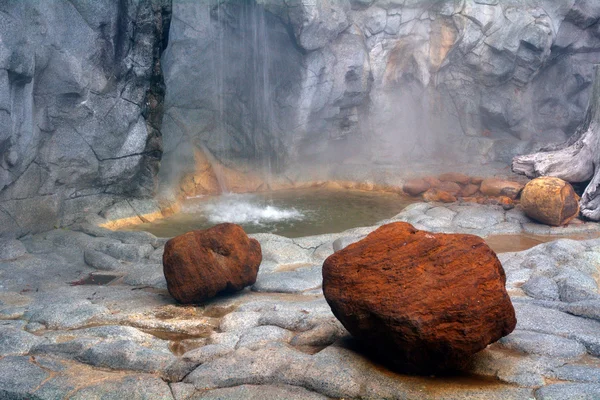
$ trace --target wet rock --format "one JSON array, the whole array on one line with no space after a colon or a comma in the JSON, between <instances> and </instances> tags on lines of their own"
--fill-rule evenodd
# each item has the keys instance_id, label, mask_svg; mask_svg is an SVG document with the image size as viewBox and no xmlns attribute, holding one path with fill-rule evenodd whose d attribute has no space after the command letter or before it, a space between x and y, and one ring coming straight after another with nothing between
<instances>
[{"instance_id":1,"label":"wet rock","mask_svg":"<svg viewBox=\"0 0 600 400\"><path fill-rule=\"evenodd\" d=\"M254 350L263 347L269 343L274 342L280 342L287 343L293 338L293 333L285 329L275 326L259 326L250 329L241 336L235 348L247 348Z\"/></svg>"},{"instance_id":2,"label":"wet rock","mask_svg":"<svg viewBox=\"0 0 600 400\"><path fill-rule=\"evenodd\" d=\"M541 400L577 399L584 400L594 400L598 398L598 393L600 393L600 384L559 383L557 384L552 384L538 389L535 394L536 399Z\"/></svg>"},{"instance_id":3,"label":"wet rock","mask_svg":"<svg viewBox=\"0 0 600 400\"><path fill-rule=\"evenodd\" d=\"M553 369L552 373L552 377L562 380L579 382L598 383L600 384L600 368L596 366L582 365L573 364L571 365L566 365Z\"/></svg>"},{"instance_id":4,"label":"wet rock","mask_svg":"<svg viewBox=\"0 0 600 400\"><path fill-rule=\"evenodd\" d=\"M499 341L504 347L522 352L558 358L577 358L586 354L586 347L574 340L566 339L559 336L544 334L528 331L517 330Z\"/></svg>"},{"instance_id":5,"label":"wet rock","mask_svg":"<svg viewBox=\"0 0 600 400\"><path fill-rule=\"evenodd\" d=\"M238 291L249 285L254 284L262 258L260 244L254 239L248 238L242 228L233 224L221 224L212 228L201 231L193 231L169 240L165 246L163 260L164 272L169 292L179 303L198 303L213 297L220 293Z\"/></svg>"},{"instance_id":6,"label":"wet rock","mask_svg":"<svg viewBox=\"0 0 600 400\"><path fill-rule=\"evenodd\" d=\"M489 179L484 179L481 183L480 189L481 193L487 196L506 196L512 199L516 199L519 194L523 188L523 185L517 182L510 181L494 178L487 178Z\"/></svg>"},{"instance_id":7,"label":"wet rock","mask_svg":"<svg viewBox=\"0 0 600 400\"><path fill-rule=\"evenodd\" d=\"M121 380L109 381L104 380L81 389L74 393L69 398L75 400L99 399L112 400L121 400L126 392L128 400L174 400L169 385L159 378L151 375L134 375L132 376L127 376Z\"/></svg>"},{"instance_id":8,"label":"wet rock","mask_svg":"<svg viewBox=\"0 0 600 400\"><path fill-rule=\"evenodd\" d=\"M309 290L319 288L322 282L321 271L321 266L312 266L314 267L299 268L292 271L278 272L259 275L256 282L252 287L252 290L260 292L296 293L300 293Z\"/></svg>"},{"instance_id":9,"label":"wet rock","mask_svg":"<svg viewBox=\"0 0 600 400\"><path fill-rule=\"evenodd\" d=\"M31 398L33 393L45 379L51 376L47 371L31 362L29 357L23 357L9 356L0 359L0 398L9 399L24 399Z\"/></svg>"},{"instance_id":10,"label":"wet rock","mask_svg":"<svg viewBox=\"0 0 600 400\"><path fill-rule=\"evenodd\" d=\"M93 318L109 312L109 310L104 306L93 304L88 300L72 300L68 302L61 298L62 302L46 304L42 302L31 307L23 316L31 322L37 322L43 324L50 329L72 329L82 327Z\"/></svg>"},{"instance_id":11,"label":"wet rock","mask_svg":"<svg viewBox=\"0 0 600 400\"><path fill-rule=\"evenodd\" d=\"M529 279L522 287L522 288L527 295L536 299L545 300L559 300L559 290L558 286L555 281L547 277L543 276L534 276Z\"/></svg>"},{"instance_id":12,"label":"wet rock","mask_svg":"<svg viewBox=\"0 0 600 400\"><path fill-rule=\"evenodd\" d=\"M174 361L175 357L171 354L167 352L161 352L150 349L128 340L117 340L113 341L105 341L91 347L78 356L78 360L94 366L122 370L131 370L152 373L159 372L163 370Z\"/></svg>"},{"instance_id":13,"label":"wet rock","mask_svg":"<svg viewBox=\"0 0 600 400\"><path fill-rule=\"evenodd\" d=\"M428 190L432 186L422 179L413 179L408 181L403 185L402 189L405 193L412 196L416 196Z\"/></svg>"},{"instance_id":14,"label":"wet rock","mask_svg":"<svg viewBox=\"0 0 600 400\"><path fill-rule=\"evenodd\" d=\"M566 225L579 214L579 199L572 186L567 182L561 179L552 177L540 177L529 182L524 188L521 195L521 205L526 214L531 218L548 225L555 226L559 226Z\"/></svg>"},{"instance_id":15,"label":"wet rock","mask_svg":"<svg viewBox=\"0 0 600 400\"><path fill-rule=\"evenodd\" d=\"M245 330L255 327L259 325L259 321L262 314L258 312L246 311L248 312L234 312L230 313L223 317L219 326L220 330L223 332Z\"/></svg>"},{"instance_id":16,"label":"wet rock","mask_svg":"<svg viewBox=\"0 0 600 400\"><path fill-rule=\"evenodd\" d=\"M463 228L472 229L487 229L505 221L504 213L501 209L488 207L474 207L462 207L458 209L458 213L453 221L453 225Z\"/></svg>"},{"instance_id":17,"label":"wet rock","mask_svg":"<svg viewBox=\"0 0 600 400\"><path fill-rule=\"evenodd\" d=\"M0 260L7 260L16 259L28 253L24 245L18 240L4 239L0 239Z\"/></svg>"},{"instance_id":18,"label":"wet rock","mask_svg":"<svg viewBox=\"0 0 600 400\"><path fill-rule=\"evenodd\" d=\"M84 250L84 260L86 264L90 266L99 270L109 271L113 271L118 270L122 268L122 263L115 258L105 253L90 249Z\"/></svg>"},{"instance_id":19,"label":"wet rock","mask_svg":"<svg viewBox=\"0 0 600 400\"><path fill-rule=\"evenodd\" d=\"M11 326L0 326L0 357L5 356L15 356L28 354L29 352L34 346L44 342L44 339L27 332Z\"/></svg>"},{"instance_id":20,"label":"wet rock","mask_svg":"<svg viewBox=\"0 0 600 400\"><path fill-rule=\"evenodd\" d=\"M452 203L457 201L456 197L449 193L445 191L435 188L433 188L426 191L423 195L423 199L428 202L433 202Z\"/></svg>"},{"instance_id":21,"label":"wet rock","mask_svg":"<svg viewBox=\"0 0 600 400\"><path fill-rule=\"evenodd\" d=\"M235 387L218 389L207 391L193 397L196 400L218 400L222 399L239 400L261 400L265 399L282 400L325 400L329 398L297 386L283 385L241 385Z\"/></svg>"},{"instance_id":22,"label":"wet rock","mask_svg":"<svg viewBox=\"0 0 600 400\"><path fill-rule=\"evenodd\" d=\"M513 307L506 292L504 270L495 255L481 239L475 236L435 234L417 230L407 223L395 223L383 226L360 241L329 257L323 265L323 292L334 313L350 333L361 341L378 356L405 370L420 372L450 368L513 330L516 323ZM462 293L459 299L454 293Z\"/></svg>"},{"instance_id":23,"label":"wet rock","mask_svg":"<svg viewBox=\"0 0 600 400\"><path fill-rule=\"evenodd\" d=\"M590 276L577 270L569 268L562 268L561 272L557 275L554 279L558 286L559 295L561 300L565 302L575 302L585 300L596 299L600 297L598 293L598 287L596 281Z\"/></svg>"}]
</instances>

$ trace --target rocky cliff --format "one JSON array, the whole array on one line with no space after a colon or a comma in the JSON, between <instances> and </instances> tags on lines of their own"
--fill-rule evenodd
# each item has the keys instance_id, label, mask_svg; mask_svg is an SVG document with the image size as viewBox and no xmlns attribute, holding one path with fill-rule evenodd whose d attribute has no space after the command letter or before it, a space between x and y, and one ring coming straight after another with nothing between
<instances>
[{"instance_id":1,"label":"rocky cliff","mask_svg":"<svg viewBox=\"0 0 600 400\"><path fill-rule=\"evenodd\" d=\"M194 150L200 149L225 162L252 163L279 171L317 162L408 163L415 160L473 162L508 161L512 155L528 151L539 143L566 139L582 119L588 99L593 64L600 62L600 4L592 0L367 0L205 1L173 0L174 20L164 62L167 90L164 128L164 180L175 179L193 165Z\"/></svg>"},{"instance_id":2,"label":"rocky cliff","mask_svg":"<svg viewBox=\"0 0 600 400\"><path fill-rule=\"evenodd\" d=\"M156 184L156 176L162 151L160 132L163 91L160 55L166 43L170 17L170 1L156 0L24 0L20 1L0 1L0 235L19 235L51 228L90 211L98 211L121 197L153 195Z\"/></svg>"},{"instance_id":3,"label":"rocky cliff","mask_svg":"<svg viewBox=\"0 0 600 400\"><path fill-rule=\"evenodd\" d=\"M469 162L508 161L513 154L529 152L536 144L566 139L582 120L590 92L593 64L600 62L600 4L591 0L172 0L47 0L0 1L0 235L20 235L69 223L85 213L95 213L121 200L153 197L159 180L167 190L185 175L217 160L228 166L287 172L302 166L338 163L403 165L419 160L430 162Z\"/></svg>"}]
</instances>

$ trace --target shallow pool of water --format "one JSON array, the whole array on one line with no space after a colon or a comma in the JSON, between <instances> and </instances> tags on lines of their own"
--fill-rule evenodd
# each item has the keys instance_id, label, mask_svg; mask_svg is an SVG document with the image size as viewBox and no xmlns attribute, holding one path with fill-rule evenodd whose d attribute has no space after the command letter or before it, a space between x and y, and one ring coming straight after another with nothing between
<instances>
[{"instance_id":1,"label":"shallow pool of water","mask_svg":"<svg viewBox=\"0 0 600 400\"><path fill-rule=\"evenodd\" d=\"M172 237L196 229L205 229L219 223L230 222L240 224L247 233L269 232L288 237L298 237L321 234L341 232L354 227L369 226L400 213L408 205L414 203L416 199L392 193L359 191L355 190L337 190L317 188L315 189L299 189L253 194L231 194L220 196L189 199L184 203L181 212L161 220L132 227L127 229L147 231L159 237Z\"/></svg>"}]
</instances>

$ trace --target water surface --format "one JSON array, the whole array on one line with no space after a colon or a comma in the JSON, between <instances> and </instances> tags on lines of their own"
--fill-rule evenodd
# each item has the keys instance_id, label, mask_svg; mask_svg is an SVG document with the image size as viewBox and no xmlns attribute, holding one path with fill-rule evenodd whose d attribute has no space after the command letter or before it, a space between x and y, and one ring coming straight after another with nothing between
<instances>
[{"instance_id":1,"label":"water surface","mask_svg":"<svg viewBox=\"0 0 600 400\"><path fill-rule=\"evenodd\" d=\"M407 206L419 200L393 193L314 188L287 190L265 193L243 194L231 194L219 196L211 196L189 199L184 203L181 212L161 220L132 227L129 230L144 230L160 237L172 237L196 229L206 229L219 223L230 222L240 224L247 233L267 232L289 237L298 237L321 234L341 232L350 228L373 225L379 221L395 216Z\"/></svg>"}]
</instances>

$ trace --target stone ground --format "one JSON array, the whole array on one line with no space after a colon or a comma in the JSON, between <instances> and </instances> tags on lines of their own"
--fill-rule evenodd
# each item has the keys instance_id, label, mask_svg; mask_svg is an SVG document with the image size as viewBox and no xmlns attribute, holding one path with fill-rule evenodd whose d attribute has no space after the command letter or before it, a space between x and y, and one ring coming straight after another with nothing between
<instances>
[{"instance_id":1,"label":"stone ground","mask_svg":"<svg viewBox=\"0 0 600 400\"><path fill-rule=\"evenodd\" d=\"M600 257L600 239L581 241L561 239L520 252L499 254L507 274L507 287L517 311L518 327L512 334L474 356L468 369L452 377L414 377L396 374L366 358L332 314L321 292L321 264L328 255L374 230L376 226L349 230L343 233L291 239L269 234L252 235L263 245L263 260L256 285L235 295L223 297L198 306L178 306L167 293L161 263L164 240L143 232L114 232L88 224L0 243L0 399L120 399L125 392L130 399L320 399L332 398L411 399L600 399L600 296L598 288ZM479 235L528 233L565 235L600 231L598 224L580 223L564 228L551 228L532 223L517 209L507 211L495 206L465 205L441 205L417 203L388 221L407 221L422 229L440 232L465 232ZM108 285L89 285L90 275L97 281L115 279Z\"/></svg>"}]
</instances>

